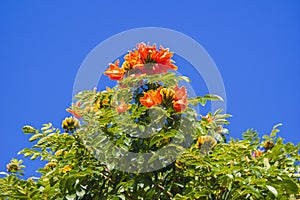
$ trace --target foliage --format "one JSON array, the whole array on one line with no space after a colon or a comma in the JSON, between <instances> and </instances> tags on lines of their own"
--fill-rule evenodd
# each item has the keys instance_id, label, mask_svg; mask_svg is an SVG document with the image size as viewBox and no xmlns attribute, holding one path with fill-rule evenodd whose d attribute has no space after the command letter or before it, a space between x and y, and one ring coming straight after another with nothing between
<instances>
[{"instance_id":1,"label":"foliage","mask_svg":"<svg viewBox=\"0 0 300 200\"><path fill-rule=\"evenodd\" d=\"M44 167L37 170L42 176L23 179L22 160L12 159L7 166L8 173L2 172L4 177L0 179L0 198L5 199L117 199L296 199L299 192L299 152L300 144L284 143L282 138L277 136L279 125L274 126L270 134L259 137L257 132L251 129L244 132L242 140L230 138L228 142L225 135L228 131L224 126L228 123L227 119L230 115L222 113L221 109L203 116L193 108L199 104L203 106L209 101L223 100L219 96L210 94L190 99L184 86L178 87L179 81L190 81L187 77L177 75L167 70L176 70L177 68L171 59L172 53L161 47L157 49L155 45L151 46L140 43L136 49L125 55L122 67L118 68L120 61L111 64L105 74L119 83L113 88L108 88L104 91L82 91L76 96L77 102L66 110L76 116L66 118L62 123L63 132L49 124L44 124L40 130L30 126L23 127L23 132L30 135L29 141L33 143L33 147L23 149L19 153L33 160L38 158L47 162ZM165 150L163 154L156 154L161 149ZM130 157L133 153L137 157Z\"/></svg>"}]
</instances>

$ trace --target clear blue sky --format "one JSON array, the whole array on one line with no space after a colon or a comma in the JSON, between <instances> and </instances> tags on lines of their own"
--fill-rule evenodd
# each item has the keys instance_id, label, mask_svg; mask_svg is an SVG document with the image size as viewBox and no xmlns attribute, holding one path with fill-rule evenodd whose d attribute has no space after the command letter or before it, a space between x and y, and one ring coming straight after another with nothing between
<instances>
[{"instance_id":1,"label":"clear blue sky","mask_svg":"<svg viewBox=\"0 0 300 200\"><path fill-rule=\"evenodd\" d=\"M229 128L232 137L240 137L242 132L249 128L254 128L262 134L269 133L273 125L280 122L284 124L281 134L288 141L296 143L300 141L300 91L300 1L294 0L284 1L270 0L262 1L258 0L244 1L177 1L141 1L60 1L56 0L48 1L32 1L2 0L0 4L0 63L1 69L0 78L1 96L0 100L1 110L0 171L4 171L6 163L22 148L29 147L28 136L22 134L21 127L27 123L37 127L44 123L52 122L56 127L60 127L62 119L68 115L64 110L71 103L73 84L76 73L84 59L91 50L102 41L115 34L129 29L148 26L163 27L179 31L193 38L205 48L217 65L223 78L227 94L227 112L233 115ZM33 169L40 165L37 161L31 164L26 160L25 164L28 165L27 176L33 175Z\"/></svg>"}]
</instances>

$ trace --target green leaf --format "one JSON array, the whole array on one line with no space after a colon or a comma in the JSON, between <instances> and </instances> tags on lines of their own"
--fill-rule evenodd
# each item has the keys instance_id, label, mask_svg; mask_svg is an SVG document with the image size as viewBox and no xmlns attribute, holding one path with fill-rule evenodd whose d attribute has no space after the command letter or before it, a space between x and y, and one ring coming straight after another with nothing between
<instances>
[{"instance_id":1,"label":"green leaf","mask_svg":"<svg viewBox=\"0 0 300 200\"><path fill-rule=\"evenodd\" d=\"M222 108L218 109L214 112L214 114L212 115L216 116L220 114L223 110Z\"/></svg>"},{"instance_id":2,"label":"green leaf","mask_svg":"<svg viewBox=\"0 0 300 200\"><path fill-rule=\"evenodd\" d=\"M270 168L270 164L269 163L268 158L264 158L263 161L265 169L268 170Z\"/></svg>"},{"instance_id":3,"label":"green leaf","mask_svg":"<svg viewBox=\"0 0 300 200\"><path fill-rule=\"evenodd\" d=\"M273 129L270 134L271 137L276 137L277 133L281 131L277 129Z\"/></svg>"},{"instance_id":4,"label":"green leaf","mask_svg":"<svg viewBox=\"0 0 300 200\"><path fill-rule=\"evenodd\" d=\"M284 125L281 123L279 123L275 125L274 124L273 129L279 128L277 127Z\"/></svg>"},{"instance_id":5,"label":"green leaf","mask_svg":"<svg viewBox=\"0 0 300 200\"><path fill-rule=\"evenodd\" d=\"M164 139L162 135L155 135L155 136L151 138L150 145L150 146L154 146L153 145L158 143L162 140Z\"/></svg>"},{"instance_id":6,"label":"green leaf","mask_svg":"<svg viewBox=\"0 0 300 200\"><path fill-rule=\"evenodd\" d=\"M26 154L27 156L33 154L33 150L28 148L25 148L18 152L18 155L21 154L23 154L26 158Z\"/></svg>"},{"instance_id":7,"label":"green leaf","mask_svg":"<svg viewBox=\"0 0 300 200\"><path fill-rule=\"evenodd\" d=\"M85 190L80 190L82 191L76 191L76 195L80 198L84 198L83 197L85 194L86 193Z\"/></svg>"},{"instance_id":8,"label":"green leaf","mask_svg":"<svg viewBox=\"0 0 300 200\"><path fill-rule=\"evenodd\" d=\"M206 99L212 101L224 101L222 97L217 95L211 94L207 94L203 97Z\"/></svg>"},{"instance_id":9,"label":"green leaf","mask_svg":"<svg viewBox=\"0 0 300 200\"><path fill-rule=\"evenodd\" d=\"M270 134L271 137L276 137L277 133L281 131L278 129L276 129L280 126L282 126L282 125L280 122L278 125L277 123L274 127L273 125L273 128Z\"/></svg>"},{"instance_id":10,"label":"green leaf","mask_svg":"<svg viewBox=\"0 0 300 200\"><path fill-rule=\"evenodd\" d=\"M233 179L233 175L231 174L227 174L225 175L231 179Z\"/></svg>"},{"instance_id":11,"label":"green leaf","mask_svg":"<svg viewBox=\"0 0 300 200\"><path fill-rule=\"evenodd\" d=\"M203 97L200 96L195 98L189 98L188 100L189 104L196 106L198 103L202 105L203 106L205 106L208 100L209 101L223 101L222 97L218 96L219 95L208 94Z\"/></svg>"},{"instance_id":12,"label":"green leaf","mask_svg":"<svg viewBox=\"0 0 300 200\"><path fill-rule=\"evenodd\" d=\"M255 139L258 135L258 134L255 130L251 129L248 129L246 132L242 133L242 137L247 140L252 141L256 140Z\"/></svg>"},{"instance_id":13,"label":"green leaf","mask_svg":"<svg viewBox=\"0 0 300 200\"><path fill-rule=\"evenodd\" d=\"M198 97L196 98L189 98L188 100L189 104L196 106L198 103L202 105L203 106L205 106L207 101L208 100L203 97Z\"/></svg>"},{"instance_id":14,"label":"green leaf","mask_svg":"<svg viewBox=\"0 0 300 200\"><path fill-rule=\"evenodd\" d=\"M190 78L186 76L178 76L178 80L183 80L187 82L191 82Z\"/></svg>"},{"instance_id":15,"label":"green leaf","mask_svg":"<svg viewBox=\"0 0 300 200\"><path fill-rule=\"evenodd\" d=\"M228 114L218 114L214 116L216 117L214 118L222 119L232 117L232 115Z\"/></svg>"},{"instance_id":16,"label":"green leaf","mask_svg":"<svg viewBox=\"0 0 300 200\"><path fill-rule=\"evenodd\" d=\"M39 155L40 157L40 153L38 152L39 153L34 153L32 157L29 159L33 160L37 158Z\"/></svg>"},{"instance_id":17,"label":"green leaf","mask_svg":"<svg viewBox=\"0 0 300 200\"><path fill-rule=\"evenodd\" d=\"M24 200L28 199L27 195L25 194L19 193L17 194L13 194L13 198L14 197L13 199L19 199L20 200L24 199Z\"/></svg>"},{"instance_id":18,"label":"green leaf","mask_svg":"<svg viewBox=\"0 0 300 200\"><path fill-rule=\"evenodd\" d=\"M52 123L47 123L49 124L43 124L43 127L41 129L42 131L46 131L46 130L51 128L52 127Z\"/></svg>"},{"instance_id":19,"label":"green leaf","mask_svg":"<svg viewBox=\"0 0 300 200\"><path fill-rule=\"evenodd\" d=\"M294 181L287 179L285 180L284 180L280 182L282 186L283 185L284 186L288 194L297 194L299 191L299 189L297 185Z\"/></svg>"},{"instance_id":20,"label":"green leaf","mask_svg":"<svg viewBox=\"0 0 300 200\"><path fill-rule=\"evenodd\" d=\"M271 193L276 197L278 196L278 194L277 190L273 187L269 185L266 185L266 186Z\"/></svg>"},{"instance_id":21,"label":"green leaf","mask_svg":"<svg viewBox=\"0 0 300 200\"><path fill-rule=\"evenodd\" d=\"M76 198L76 194L69 194L71 195L66 195L66 199L69 200L74 200Z\"/></svg>"},{"instance_id":22,"label":"green leaf","mask_svg":"<svg viewBox=\"0 0 300 200\"><path fill-rule=\"evenodd\" d=\"M48 137L44 137L37 142L38 145L40 145L46 142L48 142L46 141L52 138L50 138L47 136Z\"/></svg>"},{"instance_id":23,"label":"green leaf","mask_svg":"<svg viewBox=\"0 0 300 200\"><path fill-rule=\"evenodd\" d=\"M4 172L0 172L0 175L8 175L8 173Z\"/></svg>"},{"instance_id":24,"label":"green leaf","mask_svg":"<svg viewBox=\"0 0 300 200\"><path fill-rule=\"evenodd\" d=\"M30 142L34 141L39 138L43 137L43 134L39 133L40 134L36 134L30 137L29 140Z\"/></svg>"},{"instance_id":25,"label":"green leaf","mask_svg":"<svg viewBox=\"0 0 300 200\"><path fill-rule=\"evenodd\" d=\"M27 125L23 127L22 130L25 134L29 134L34 133L36 132L36 128L35 130L32 126Z\"/></svg>"}]
</instances>

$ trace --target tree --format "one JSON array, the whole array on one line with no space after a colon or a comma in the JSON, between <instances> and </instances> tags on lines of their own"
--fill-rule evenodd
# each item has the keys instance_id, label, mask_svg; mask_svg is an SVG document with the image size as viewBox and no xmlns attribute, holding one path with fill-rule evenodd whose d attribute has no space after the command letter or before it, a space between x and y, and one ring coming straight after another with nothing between
<instances>
[{"instance_id":1,"label":"tree","mask_svg":"<svg viewBox=\"0 0 300 200\"><path fill-rule=\"evenodd\" d=\"M29 141L34 143L32 147L23 149L19 153L33 160L39 158L48 162L45 166L37 170L42 176L23 180L22 160L12 159L7 166L8 173L2 172L6 176L0 179L0 196L4 199L147 199L296 199L299 192L299 144L283 143L283 138L277 136L279 125L274 126L270 135L259 137L257 132L251 129L244 132L242 140L231 138L226 142L228 131L224 126L228 123L227 119L231 115L223 114L221 109L203 116L192 107L199 104L205 107L206 101L219 101L223 99L216 95L208 94L201 97L189 98L185 86L179 86L179 81L189 81L188 77L175 75L171 70L178 70L171 59L173 54L166 49L139 43L137 48L125 55L123 64L119 68L120 60L110 64L105 73L111 79L117 81L117 85L104 91L90 90L81 92L76 96L77 102L67 109L75 117L67 117L62 123L63 132L50 124L44 124L42 129L38 130L28 125L23 127L24 134L32 134Z\"/></svg>"}]
</instances>

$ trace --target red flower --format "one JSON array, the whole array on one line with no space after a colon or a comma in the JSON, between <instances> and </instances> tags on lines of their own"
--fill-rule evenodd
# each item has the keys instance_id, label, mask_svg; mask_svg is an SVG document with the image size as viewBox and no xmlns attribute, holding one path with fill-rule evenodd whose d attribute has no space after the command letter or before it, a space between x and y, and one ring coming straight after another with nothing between
<instances>
[{"instance_id":1,"label":"red flower","mask_svg":"<svg viewBox=\"0 0 300 200\"><path fill-rule=\"evenodd\" d=\"M67 111L68 112L72 114L77 118L81 118L83 116L81 115L76 111L72 109L68 109L70 108L66 109ZM80 101L77 101L76 106L78 109L80 106ZM72 108L75 107L75 106L72 102Z\"/></svg>"},{"instance_id":2,"label":"red flower","mask_svg":"<svg viewBox=\"0 0 300 200\"><path fill-rule=\"evenodd\" d=\"M152 73L150 74L160 74L167 73L168 70L176 70L177 68L176 66L176 69L175 69L169 65L161 64L157 64L153 65L152 69Z\"/></svg>"},{"instance_id":3,"label":"red flower","mask_svg":"<svg viewBox=\"0 0 300 200\"><path fill-rule=\"evenodd\" d=\"M124 70L123 68L119 68L119 60L118 60L114 63L116 64L110 63L109 65L109 69L108 69L103 73L108 76L110 76L108 77L112 80L121 80L123 78L124 74Z\"/></svg>"},{"instance_id":4,"label":"red flower","mask_svg":"<svg viewBox=\"0 0 300 200\"><path fill-rule=\"evenodd\" d=\"M185 87L183 86L180 88L179 89L177 85L174 89L175 95L173 102L173 107L176 112L179 112L185 110L188 104L187 96L187 92Z\"/></svg>"},{"instance_id":5,"label":"red flower","mask_svg":"<svg viewBox=\"0 0 300 200\"><path fill-rule=\"evenodd\" d=\"M181 100L175 101L173 103L173 107L176 112L180 112L186 109L187 105L188 104L187 99L179 99Z\"/></svg>"},{"instance_id":6,"label":"red flower","mask_svg":"<svg viewBox=\"0 0 300 200\"><path fill-rule=\"evenodd\" d=\"M140 100L141 104L149 108L153 106L158 105L162 103L162 97L160 93L160 89L156 90L149 90L148 92L144 93L144 97L141 97Z\"/></svg>"}]
</instances>

